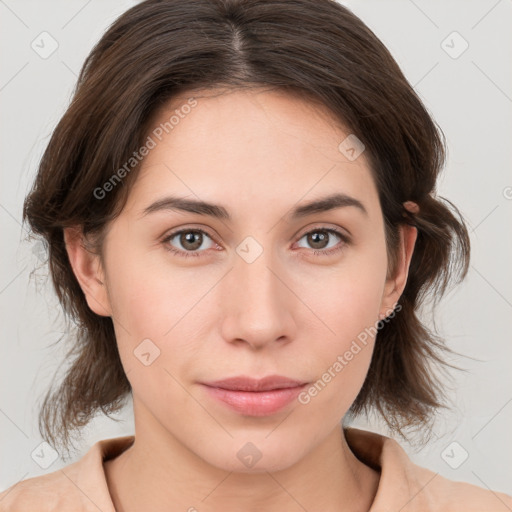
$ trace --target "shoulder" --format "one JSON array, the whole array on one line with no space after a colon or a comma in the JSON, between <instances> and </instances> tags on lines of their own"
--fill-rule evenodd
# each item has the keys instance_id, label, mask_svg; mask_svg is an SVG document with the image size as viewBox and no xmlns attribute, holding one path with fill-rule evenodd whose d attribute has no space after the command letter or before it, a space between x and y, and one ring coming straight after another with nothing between
<instances>
[{"instance_id":1,"label":"shoulder","mask_svg":"<svg viewBox=\"0 0 512 512\"><path fill-rule=\"evenodd\" d=\"M76 512L115 512L110 496L104 469L104 461L118 455L132 444L134 440L133 435L117 438L107 439L96 442L81 459L59 470L43 475L22 480L0 493L0 512L59 512L71 511Z\"/></svg>"},{"instance_id":2,"label":"shoulder","mask_svg":"<svg viewBox=\"0 0 512 512\"><path fill-rule=\"evenodd\" d=\"M374 502L370 511L377 512L396 510L404 512L512 512L512 496L465 482L452 480L442 476L438 473L414 463L400 444L395 440L377 433L351 428L345 429L345 435L351 449L361 460L374 468L379 469L381 476Z\"/></svg>"},{"instance_id":3,"label":"shoulder","mask_svg":"<svg viewBox=\"0 0 512 512\"><path fill-rule=\"evenodd\" d=\"M452 480L428 469L417 465L411 462L408 466L411 480L416 483L417 500L425 510L435 510L439 512L510 512L512 508L512 496L507 494L465 482ZM406 506L404 512L409 510Z\"/></svg>"},{"instance_id":4,"label":"shoulder","mask_svg":"<svg viewBox=\"0 0 512 512\"><path fill-rule=\"evenodd\" d=\"M8 488L0 494L0 512L26 512L36 510L42 512L71 509L70 507L77 505L76 497L76 490L72 489L70 480L65 477L65 469L44 475L30 478L21 481Z\"/></svg>"}]
</instances>

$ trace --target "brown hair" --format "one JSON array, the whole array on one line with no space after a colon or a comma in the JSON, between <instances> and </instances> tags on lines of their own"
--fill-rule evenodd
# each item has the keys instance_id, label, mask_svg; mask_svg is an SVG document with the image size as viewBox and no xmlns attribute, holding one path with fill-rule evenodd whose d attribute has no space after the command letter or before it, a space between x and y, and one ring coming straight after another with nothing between
<instances>
[{"instance_id":1,"label":"brown hair","mask_svg":"<svg viewBox=\"0 0 512 512\"><path fill-rule=\"evenodd\" d=\"M138 166L100 200L95 193L143 145L151 118L166 101L182 91L219 88L270 87L297 93L324 105L363 142L379 192L385 224L390 273L394 272L399 223L416 225L418 235L405 290L400 300L401 310L391 319L380 324L368 375L348 414L379 412L392 430L403 436L403 428L419 426L424 430L445 398L442 387L430 364L448 365L437 352L451 350L418 318L418 309L427 298L437 302L453 278L464 279L469 266L470 242L462 215L452 203L436 196L436 181L445 161L445 140L439 129L390 54L373 32L350 10L330 0L147 0L129 9L113 23L88 56L81 71L71 104L55 129L41 161L35 183L24 204L24 216L35 234L44 236L49 252L49 270L59 299L67 316L77 325L70 353L74 358L58 390L49 390L40 409L39 429L44 439L55 446L59 440L68 447L71 433L86 425L99 410L108 415L122 408L131 388L120 361L111 317L100 317L90 310L69 263L63 238L63 228L80 225L85 235L95 235L99 254L103 229L123 208ZM402 204L409 200L419 204L419 213L410 213Z\"/></svg>"}]
</instances>

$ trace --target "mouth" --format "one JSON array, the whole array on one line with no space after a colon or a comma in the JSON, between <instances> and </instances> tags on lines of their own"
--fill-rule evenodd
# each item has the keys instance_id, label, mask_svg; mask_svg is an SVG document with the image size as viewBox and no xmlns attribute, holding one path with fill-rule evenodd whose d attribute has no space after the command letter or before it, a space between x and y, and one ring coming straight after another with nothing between
<instances>
[{"instance_id":1,"label":"mouth","mask_svg":"<svg viewBox=\"0 0 512 512\"><path fill-rule=\"evenodd\" d=\"M211 382L201 383L208 395L238 413L250 416L267 416L275 413L283 409L293 401L303 389L307 386L308 382L296 380L281 376L274 375L260 379L255 379L243 376L230 378Z\"/></svg>"}]
</instances>

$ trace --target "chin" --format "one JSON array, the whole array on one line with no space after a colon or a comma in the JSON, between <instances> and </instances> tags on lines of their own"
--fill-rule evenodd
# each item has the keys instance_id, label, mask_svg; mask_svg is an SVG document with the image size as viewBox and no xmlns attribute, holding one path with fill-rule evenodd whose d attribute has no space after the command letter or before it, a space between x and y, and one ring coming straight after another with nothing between
<instances>
[{"instance_id":1,"label":"chin","mask_svg":"<svg viewBox=\"0 0 512 512\"><path fill-rule=\"evenodd\" d=\"M253 474L282 471L295 464L304 454L304 444L296 447L286 442L285 438L277 436L271 440L264 438L268 435L268 431L259 437L255 435L238 436L223 446L219 443L215 452L203 453L198 453L206 462L222 470L238 473Z\"/></svg>"}]
</instances>

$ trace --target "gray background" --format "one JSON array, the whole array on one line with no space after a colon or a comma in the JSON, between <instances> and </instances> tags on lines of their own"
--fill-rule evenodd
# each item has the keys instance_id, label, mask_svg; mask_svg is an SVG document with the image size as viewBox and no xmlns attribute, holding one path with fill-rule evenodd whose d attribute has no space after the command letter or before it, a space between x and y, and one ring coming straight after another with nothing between
<instances>
[{"instance_id":1,"label":"gray background","mask_svg":"<svg viewBox=\"0 0 512 512\"><path fill-rule=\"evenodd\" d=\"M451 348L468 356L451 361L470 370L466 373L454 373L453 410L441 415L435 427L435 438L421 451L399 440L414 462L447 477L512 494L512 482L509 462L512 458L512 373L510 369L512 350L509 325L512 305L511 237L512 183L511 167L512 47L512 4L511 0L450 1L402 0L342 1L366 22L388 47L448 138L449 158L438 191L458 205L470 225L473 254L468 279L444 298L435 317L437 327ZM31 455L42 443L37 428L37 406L55 371L62 370L63 346L49 347L64 331L62 315L43 268L30 277L30 272L41 263L40 247L24 241L26 235L20 224L22 205L49 135L67 106L82 62L111 21L137 2L129 1L70 0L46 1L0 0L0 44L1 173L0 206L1 245L0 290L2 351L0 361L0 491L22 479L56 470L70 463L57 459L48 467L42 469ZM76 460L98 439L134 433L130 406L119 417L120 423L99 416L86 430ZM381 423L358 421L356 426L387 434ZM49 56L39 54L51 50L52 38L59 47ZM39 35L46 30L51 36Z\"/></svg>"}]
</instances>

